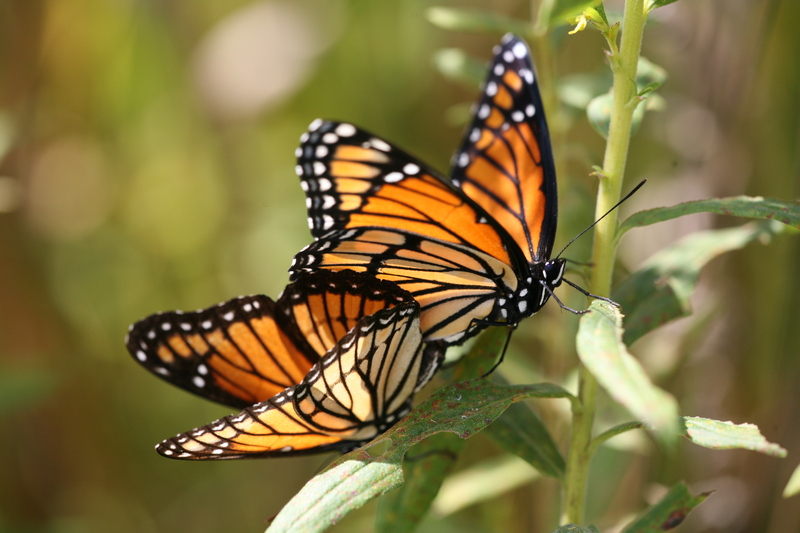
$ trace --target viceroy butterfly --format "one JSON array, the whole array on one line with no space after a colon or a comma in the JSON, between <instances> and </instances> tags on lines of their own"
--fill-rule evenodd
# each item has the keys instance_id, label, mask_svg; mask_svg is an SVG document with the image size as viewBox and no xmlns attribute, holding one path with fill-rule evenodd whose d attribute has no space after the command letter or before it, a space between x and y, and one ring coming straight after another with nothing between
<instances>
[{"instance_id":1,"label":"viceroy butterfly","mask_svg":"<svg viewBox=\"0 0 800 533\"><path fill-rule=\"evenodd\" d=\"M431 379L443 357L442 346L422 343L418 303L405 291L393 284L363 273L322 271L302 275L287 287L275 303L266 296L243 296L197 312L169 312L152 315L133 325L125 342L133 357L154 374L182 388L209 399L245 410L161 442L156 449L163 456L181 459L222 459L296 455L334 450L345 451L356 448L386 430L410 410L413 395Z\"/></svg>"},{"instance_id":2,"label":"viceroy butterfly","mask_svg":"<svg viewBox=\"0 0 800 533\"><path fill-rule=\"evenodd\" d=\"M454 159L451 180L442 177L428 166L376 136L347 123L315 120L301 138L296 169L306 196L309 226L315 241L297 254L290 270L294 276L305 271L353 269L395 282L412 294L420 304L424 339L457 345L493 322L513 325L539 311L563 280L566 260L551 255L557 225L557 185L546 120L528 46L510 33L494 51L494 58L472 122Z\"/></svg>"}]
</instances>

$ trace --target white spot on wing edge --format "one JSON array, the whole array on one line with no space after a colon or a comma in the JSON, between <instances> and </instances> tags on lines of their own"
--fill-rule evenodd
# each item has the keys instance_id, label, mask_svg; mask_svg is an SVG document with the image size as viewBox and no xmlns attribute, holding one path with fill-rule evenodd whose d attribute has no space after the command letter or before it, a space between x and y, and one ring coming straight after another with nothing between
<instances>
[{"instance_id":1,"label":"white spot on wing edge","mask_svg":"<svg viewBox=\"0 0 800 533\"><path fill-rule=\"evenodd\" d=\"M357 132L356 128L352 125L347 123L341 123L335 130L336 134L342 137L348 137L353 136Z\"/></svg>"},{"instance_id":2,"label":"white spot on wing edge","mask_svg":"<svg viewBox=\"0 0 800 533\"><path fill-rule=\"evenodd\" d=\"M373 138L368 142L375 148L382 151L387 152L391 152L391 146L383 140L377 138Z\"/></svg>"},{"instance_id":3,"label":"white spot on wing edge","mask_svg":"<svg viewBox=\"0 0 800 533\"><path fill-rule=\"evenodd\" d=\"M403 172L407 174L408 175L415 175L419 173L421 168L417 165L413 163L407 163L403 168Z\"/></svg>"}]
</instances>

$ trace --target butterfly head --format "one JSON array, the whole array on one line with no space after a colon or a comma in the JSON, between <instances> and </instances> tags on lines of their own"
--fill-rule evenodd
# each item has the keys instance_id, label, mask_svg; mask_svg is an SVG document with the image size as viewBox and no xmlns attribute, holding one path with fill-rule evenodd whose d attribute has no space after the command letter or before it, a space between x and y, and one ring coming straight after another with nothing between
<instances>
[{"instance_id":1,"label":"butterfly head","mask_svg":"<svg viewBox=\"0 0 800 533\"><path fill-rule=\"evenodd\" d=\"M566 266L566 260L562 258L556 258L545 262L542 269L542 282L552 289L558 287L562 281Z\"/></svg>"},{"instance_id":2,"label":"butterfly head","mask_svg":"<svg viewBox=\"0 0 800 533\"><path fill-rule=\"evenodd\" d=\"M533 315L541 309L553 294L553 290L562 283L567 261L561 258L556 258L545 262L533 263L533 277L528 279L527 286L523 286L517 295L520 319Z\"/></svg>"}]
</instances>

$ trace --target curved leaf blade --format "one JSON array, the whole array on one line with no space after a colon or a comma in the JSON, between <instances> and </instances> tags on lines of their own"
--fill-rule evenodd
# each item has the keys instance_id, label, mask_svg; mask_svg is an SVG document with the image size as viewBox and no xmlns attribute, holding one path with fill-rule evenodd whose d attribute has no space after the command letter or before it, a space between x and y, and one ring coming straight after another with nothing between
<instances>
[{"instance_id":1,"label":"curved leaf blade","mask_svg":"<svg viewBox=\"0 0 800 533\"><path fill-rule=\"evenodd\" d=\"M690 298L696 287L700 272L707 263L723 253L742 248L748 244L781 233L784 227L774 222L761 222L728 229L697 232L689 235L673 245L660 251L645 262L640 270L631 275L612 292L612 299L621 305L626 314L624 342L629 345L647 333L670 321L692 314Z\"/></svg>"},{"instance_id":2,"label":"curved leaf blade","mask_svg":"<svg viewBox=\"0 0 800 533\"><path fill-rule=\"evenodd\" d=\"M268 533L282 532L289 533L319 533L341 520L346 514L362 506L372 499L399 486L403 481L402 469L399 459L392 461L371 461L365 451L358 450L333 463L324 473L313 478L304 487L280 512L267 530Z\"/></svg>"},{"instance_id":3,"label":"curved leaf blade","mask_svg":"<svg viewBox=\"0 0 800 533\"><path fill-rule=\"evenodd\" d=\"M440 433L425 440L410 449L407 457L403 464L405 483L396 490L389 493L379 500L376 528L377 533L402 533L414 531L437 497L441 486L457 460L465 441L450 433Z\"/></svg>"},{"instance_id":4,"label":"curved leaf blade","mask_svg":"<svg viewBox=\"0 0 800 533\"><path fill-rule=\"evenodd\" d=\"M591 312L583 316L580 321L577 338L577 351L581 360L611 397L626 408L635 416L655 428L657 438L666 445L673 445L679 432L678 419L678 405L673 396L654 385L650 380L637 360L629 354L622 340L622 316L617 308L607 302L595 300L589 308Z\"/></svg>"},{"instance_id":5,"label":"curved leaf blade","mask_svg":"<svg viewBox=\"0 0 800 533\"><path fill-rule=\"evenodd\" d=\"M800 492L800 464L795 469L786 486L782 495L785 498L789 498L796 495Z\"/></svg>"},{"instance_id":6,"label":"curved leaf blade","mask_svg":"<svg viewBox=\"0 0 800 533\"><path fill-rule=\"evenodd\" d=\"M800 204L771 198L740 196L735 197L717 198L687 202L668 207L656 208L638 212L633 214L620 225L617 233L618 238L631 229L645 226L692 214L706 212L748 218L776 220L784 224L800 229Z\"/></svg>"},{"instance_id":7,"label":"curved leaf blade","mask_svg":"<svg viewBox=\"0 0 800 533\"><path fill-rule=\"evenodd\" d=\"M312 533L322 531L377 496L400 486L403 482L402 458L410 447L437 433L451 432L465 439L484 429L495 420L514 402L530 398L566 398L574 400L573 396L561 387L549 383L507 386L497 385L484 379L474 379L445 387L437 391L395 426L360 449L349 453L333 463L322 473L313 479L283 508L267 531L273 533L308 531ZM380 443L391 443L382 455L371 457L366 450Z\"/></svg>"},{"instance_id":8,"label":"curved leaf blade","mask_svg":"<svg viewBox=\"0 0 800 533\"><path fill-rule=\"evenodd\" d=\"M691 494L685 484L678 483L657 503L649 508L634 522L624 529L622 533L655 533L673 529L682 523L688 514L708 497L709 493L705 493L695 496Z\"/></svg>"},{"instance_id":9,"label":"curved leaf blade","mask_svg":"<svg viewBox=\"0 0 800 533\"><path fill-rule=\"evenodd\" d=\"M565 461L549 432L537 415L527 406L521 403L516 403L509 406L507 410L492 424L486 428L486 435L506 451L522 458L542 474L558 479L562 479L565 472Z\"/></svg>"},{"instance_id":10,"label":"curved leaf blade","mask_svg":"<svg viewBox=\"0 0 800 533\"><path fill-rule=\"evenodd\" d=\"M782 458L786 457L787 451L779 445L769 442L760 432L757 426L749 423L737 424L699 417L684 417L685 434L689 440L696 444L707 448L720 450L727 449L746 449L772 456Z\"/></svg>"}]
</instances>

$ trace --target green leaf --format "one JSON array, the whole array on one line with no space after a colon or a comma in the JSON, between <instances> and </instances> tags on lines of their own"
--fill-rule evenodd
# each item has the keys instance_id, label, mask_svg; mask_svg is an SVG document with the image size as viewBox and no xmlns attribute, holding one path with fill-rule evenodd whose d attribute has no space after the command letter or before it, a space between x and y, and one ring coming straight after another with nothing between
<instances>
[{"instance_id":1,"label":"green leaf","mask_svg":"<svg viewBox=\"0 0 800 533\"><path fill-rule=\"evenodd\" d=\"M610 24L604 8L604 3L603 5L602 1L593 6L602 19L606 26L610 26Z\"/></svg>"},{"instance_id":2,"label":"green leaf","mask_svg":"<svg viewBox=\"0 0 800 533\"><path fill-rule=\"evenodd\" d=\"M304 487L280 512L267 530L268 533L281 532L321 532L339 521L351 511L360 507L375 497L399 486L403 481L402 468L397 460L373 461L364 450L355 450L334 463L323 473L313 478Z\"/></svg>"},{"instance_id":3,"label":"green leaf","mask_svg":"<svg viewBox=\"0 0 800 533\"><path fill-rule=\"evenodd\" d=\"M435 6L427 9L425 15L429 22L447 30L486 33L492 32L505 33L511 32L521 36L528 36L530 32L530 24L525 21L511 18L500 15L495 12L476 9L454 8Z\"/></svg>"},{"instance_id":4,"label":"green leaf","mask_svg":"<svg viewBox=\"0 0 800 533\"><path fill-rule=\"evenodd\" d=\"M678 483L657 503L648 509L634 522L624 529L622 533L654 533L669 530L679 526L690 512L707 498L709 493L704 493L694 497L684 483Z\"/></svg>"},{"instance_id":5,"label":"green leaf","mask_svg":"<svg viewBox=\"0 0 800 533\"><path fill-rule=\"evenodd\" d=\"M659 88L661 84L658 82L651 82L641 89L638 94L639 97L645 97Z\"/></svg>"},{"instance_id":6,"label":"green leaf","mask_svg":"<svg viewBox=\"0 0 800 533\"><path fill-rule=\"evenodd\" d=\"M654 385L647 376L638 361L628 353L622 341L622 316L616 307L604 301L596 300L590 306L590 312L581 318L576 343L579 356L583 363L612 398L625 407L637 418L644 421L656 429L656 436L663 444L670 445L674 443L679 431L678 420L678 405L673 396Z\"/></svg>"},{"instance_id":7,"label":"green leaf","mask_svg":"<svg viewBox=\"0 0 800 533\"><path fill-rule=\"evenodd\" d=\"M782 232L782 226L774 222L762 222L745 225L741 227L693 233L671 246L660 251L647 260L640 270L630 276L613 291L612 299L620 304L625 313L625 327L624 342L629 345L645 334L670 321L691 314L690 298L696 286L701 269L710 261L723 253L738 249L756 240L768 238Z\"/></svg>"},{"instance_id":8,"label":"green leaf","mask_svg":"<svg viewBox=\"0 0 800 533\"><path fill-rule=\"evenodd\" d=\"M637 70L636 79L637 87L640 93L645 87L656 83L659 86L664 84L667 78L667 73L665 69L642 56L640 56L637 63Z\"/></svg>"},{"instance_id":9,"label":"green leaf","mask_svg":"<svg viewBox=\"0 0 800 533\"><path fill-rule=\"evenodd\" d=\"M602 136L607 140L613 101L612 89L607 92L598 95L590 101L587 107L587 116L591 125ZM647 96L665 82L667 77L665 69L640 56L638 61L636 82L638 97ZM646 111L659 109L660 105L647 105L648 100L643 100L638 103L633 115L632 133L636 132L642 121Z\"/></svg>"},{"instance_id":10,"label":"green leaf","mask_svg":"<svg viewBox=\"0 0 800 533\"><path fill-rule=\"evenodd\" d=\"M505 327L492 327L481 333L467 355L460 359L454 369L452 379L454 381L461 381L473 379L484 376L495 368L498 359L507 345L509 335L513 332L513 328Z\"/></svg>"},{"instance_id":11,"label":"green leaf","mask_svg":"<svg viewBox=\"0 0 800 533\"><path fill-rule=\"evenodd\" d=\"M437 433L412 447L403 466L405 482L399 489L388 494L380 500L376 528L381 533L413 531L436 497L447 473L456 461L464 445L464 440L451 433ZM456 382L481 377L491 370L500 354L505 348L510 329L495 327L483 332L469 351L457 364L451 378Z\"/></svg>"},{"instance_id":12,"label":"green leaf","mask_svg":"<svg viewBox=\"0 0 800 533\"><path fill-rule=\"evenodd\" d=\"M452 514L472 505L495 498L519 487L528 484L541 475L521 459L512 455L507 455L486 460L456 473L445 481L439 495L433 505L437 515L444 516Z\"/></svg>"},{"instance_id":13,"label":"green leaf","mask_svg":"<svg viewBox=\"0 0 800 533\"><path fill-rule=\"evenodd\" d=\"M561 526L556 530L552 533L599 533L599 531L596 527L591 525L587 527L584 527L573 524L567 524L562 526Z\"/></svg>"},{"instance_id":14,"label":"green leaf","mask_svg":"<svg viewBox=\"0 0 800 533\"><path fill-rule=\"evenodd\" d=\"M593 98L607 89L610 81L602 75L594 75L578 73L562 76L557 82L557 88L559 99L564 103L576 109L585 110Z\"/></svg>"},{"instance_id":15,"label":"green leaf","mask_svg":"<svg viewBox=\"0 0 800 533\"><path fill-rule=\"evenodd\" d=\"M759 197L738 196L726 198L716 198L687 202L668 207L656 208L635 213L622 223L618 230L618 237L633 228L645 226L688 215L703 212L757 219L772 219L794 227L800 229L800 204L776 199Z\"/></svg>"},{"instance_id":16,"label":"green leaf","mask_svg":"<svg viewBox=\"0 0 800 533\"><path fill-rule=\"evenodd\" d=\"M708 448L721 450L726 449L745 449L776 457L784 458L787 454L786 450L777 444L771 443L762 435L756 425L747 423L737 425L731 422L725 422L699 417L684 417L685 435L695 444Z\"/></svg>"},{"instance_id":17,"label":"green leaf","mask_svg":"<svg viewBox=\"0 0 800 533\"><path fill-rule=\"evenodd\" d=\"M587 117L591 125L604 139L608 138L612 106L613 104L613 97L611 92L607 92L592 99L586 107Z\"/></svg>"},{"instance_id":18,"label":"green leaf","mask_svg":"<svg viewBox=\"0 0 800 533\"><path fill-rule=\"evenodd\" d=\"M483 80L486 74L486 68L485 64L467 55L463 50L456 48L440 49L434 54L433 59L434 65L441 74L447 78L463 84L471 88L478 87Z\"/></svg>"},{"instance_id":19,"label":"green leaf","mask_svg":"<svg viewBox=\"0 0 800 533\"><path fill-rule=\"evenodd\" d=\"M786 486L782 495L785 498L789 498L796 495L800 492L800 464L794 471L789 481Z\"/></svg>"},{"instance_id":20,"label":"green leaf","mask_svg":"<svg viewBox=\"0 0 800 533\"><path fill-rule=\"evenodd\" d=\"M603 138L607 139L610 125L611 113L613 105L613 96L611 92L607 92L592 99L587 106L587 118L592 126ZM632 133L635 133L643 120L646 109L645 102L641 100L634 111L632 121Z\"/></svg>"},{"instance_id":21,"label":"green leaf","mask_svg":"<svg viewBox=\"0 0 800 533\"><path fill-rule=\"evenodd\" d=\"M555 4L550 14L548 22L548 27L555 27L567 24L569 21L582 14L585 9L596 6L601 3L599 0L556 0Z\"/></svg>"},{"instance_id":22,"label":"green leaf","mask_svg":"<svg viewBox=\"0 0 800 533\"><path fill-rule=\"evenodd\" d=\"M648 12L654 9L668 5L677 1L678 0L650 0L646 8Z\"/></svg>"},{"instance_id":23,"label":"green leaf","mask_svg":"<svg viewBox=\"0 0 800 533\"><path fill-rule=\"evenodd\" d=\"M347 514L377 496L400 486L403 482L402 459L410 447L435 434L447 431L465 439L484 429L501 415L511 403L529 398L568 398L574 402L574 397L561 387L551 384L500 386L483 379L474 379L445 387L437 391L395 426L360 449L347 454L333 463L322 473L313 479L283 508L267 531L271 533L284 532L318 532L339 521ZM378 445L388 443L388 450L374 458L366 450ZM507 334L505 328L500 328L501 334Z\"/></svg>"},{"instance_id":24,"label":"green leaf","mask_svg":"<svg viewBox=\"0 0 800 533\"><path fill-rule=\"evenodd\" d=\"M414 531L430 507L436 497L445 478L449 473L456 461L465 441L450 433L440 433L425 440L410 449L403 465L405 483L398 489L387 494L379 500L376 529L379 533L401 533Z\"/></svg>"},{"instance_id":25,"label":"green leaf","mask_svg":"<svg viewBox=\"0 0 800 533\"><path fill-rule=\"evenodd\" d=\"M565 461L547 429L536 414L526 405L518 402L510 406L497 420L486 429L487 436L506 451L518 456L526 461L542 474L559 479L563 478L565 470Z\"/></svg>"}]
</instances>

